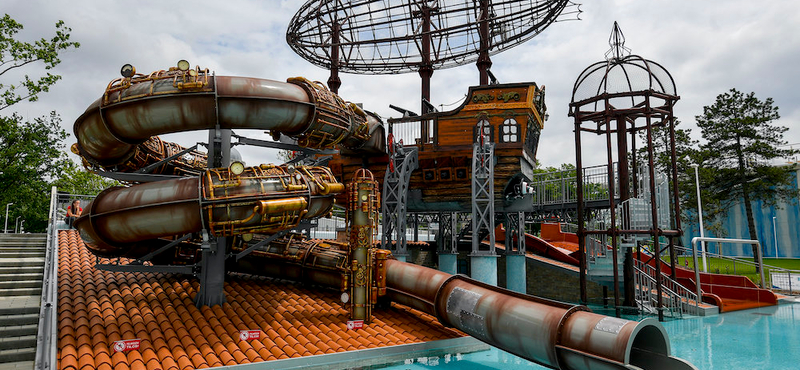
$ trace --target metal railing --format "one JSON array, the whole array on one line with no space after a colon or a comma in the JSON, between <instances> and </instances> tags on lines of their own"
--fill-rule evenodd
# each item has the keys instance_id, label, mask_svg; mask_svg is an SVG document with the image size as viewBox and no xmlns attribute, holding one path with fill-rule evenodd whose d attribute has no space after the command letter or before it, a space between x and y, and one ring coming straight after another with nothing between
<instances>
[{"instance_id":1,"label":"metal railing","mask_svg":"<svg viewBox=\"0 0 800 370\"><path fill-rule=\"evenodd\" d=\"M662 287L675 294L679 297L678 301L681 314L682 313L689 313L693 301L695 307L699 305L698 295L679 283L673 280L666 274L662 272L660 278ZM635 267L655 279L658 274L656 268L637 259L634 259Z\"/></svg>"},{"instance_id":2,"label":"metal railing","mask_svg":"<svg viewBox=\"0 0 800 370\"><path fill-rule=\"evenodd\" d=\"M719 242L743 244L752 244L756 246L757 260L762 262L759 269L760 273L760 284L761 288L765 288L764 267L761 252L761 246L759 240L729 239L702 237L694 237L691 241L692 246L698 245L698 242L702 241L707 242ZM700 298L702 295L701 290L700 277L697 258L697 252L696 254L694 246L692 249L692 254L695 277L697 294ZM705 266L705 253L703 256Z\"/></svg>"},{"instance_id":3,"label":"metal railing","mask_svg":"<svg viewBox=\"0 0 800 370\"><path fill-rule=\"evenodd\" d=\"M401 139L404 145L416 145L422 138L422 123L418 121L414 121L412 122L397 122L391 123L392 129L392 133L396 142L400 142ZM427 142L433 142L433 120L427 121L429 137Z\"/></svg>"},{"instance_id":4,"label":"metal railing","mask_svg":"<svg viewBox=\"0 0 800 370\"><path fill-rule=\"evenodd\" d=\"M641 310L653 314L658 314L658 288L656 279L640 269L639 267L634 266L635 300ZM661 303L661 308L667 312L673 317L682 317L683 312L682 305L682 299L677 293L662 285L661 290L662 294Z\"/></svg>"},{"instance_id":5,"label":"metal railing","mask_svg":"<svg viewBox=\"0 0 800 370\"><path fill-rule=\"evenodd\" d=\"M534 198L533 201L535 205L545 205L577 203L577 182L574 169L552 172L533 174L530 185L533 189ZM592 166L583 169L584 201L588 202L608 199L609 190L607 168L606 166ZM616 173L617 167L615 163L614 168L614 178L618 177ZM615 188L619 187L619 183L615 183Z\"/></svg>"},{"instance_id":6,"label":"metal railing","mask_svg":"<svg viewBox=\"0 0 800 370\"><path fill-rule=\"evenodd\" d=\"M791 292L789 293L800 292L800 271L790 270L770 270L769 277L770 275L770 286L774 289Z\"/></svg>"},{"instance_id":7,"label":"metal railing","mask_svg":"<svg viewBox=\"0 0 800 370\"><path fill-rule=\"evenodd\" d=\"M707 262L707 267L704 272L739 275L758 275L758 265L753 261L753 257L747 256L728 256L713 252L709 252L707 248L704 253L707 257L724 261L717 266L713 260ZM788 290L782 286L788 287L789 281L785 280L794 277L795 282L792 282L792 290L800 291L800 271L796 270L792 270L767 264L763 264L763 269L770 271L765 277L769 276L769 280L764 282L765 286L770 285L773 289ZM692 252L692 248L679 246L675 246L677 254L691 257ZM780 286L776 285L772 275L778 276ZM698 267L703 268L702 261ZM706 248L710 245L706 243Z\"/></svg>"},{"instance_id":8,"label":"metal railing","mask_svg":"<svg viewBox=\"0 0 800 370\"><path fill-rule=\"evenodd\" d=\"M56 187L52 187L51 194L47 235L41 302L37 338L37 344L34 363L34 370L56 369L57 322L58 288L57 284L58 260L58 230L56 226L56 221L58 213L58 195Z\"/></svg>"}]
</instances>

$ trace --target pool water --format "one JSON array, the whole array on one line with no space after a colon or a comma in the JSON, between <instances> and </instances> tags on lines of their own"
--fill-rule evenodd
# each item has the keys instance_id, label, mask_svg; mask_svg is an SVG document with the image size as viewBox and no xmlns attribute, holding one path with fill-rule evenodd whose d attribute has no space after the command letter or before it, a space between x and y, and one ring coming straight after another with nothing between
<instances>
[{"instance_id":1,"label":"pool water","mask_svg":"<svg viewBox=\"0 0 800 370\"><path fill-rule=\"evenodd\" d=\"M748 370L767 369L800 369L800 304L795 303L740 311L705 317L695 317L673 320L662 323L669 335L672 355L687 360L701 370L744 369ZM497 369L510 370L533 369L548 369L492 347L490 350L461 355L408 359L404 363L384 368L389 370L448 369L463 369L480 370Z\"/></svg>"}]
</instances>

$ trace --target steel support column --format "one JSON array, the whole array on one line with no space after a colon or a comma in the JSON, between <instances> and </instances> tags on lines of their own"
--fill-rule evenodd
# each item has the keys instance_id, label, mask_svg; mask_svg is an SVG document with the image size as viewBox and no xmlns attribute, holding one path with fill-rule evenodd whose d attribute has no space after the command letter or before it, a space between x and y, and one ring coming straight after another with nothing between
<instances>
[{"instance_id":1,"label":"steel support column","mask_svg":"<svg viewBox=\"0 0 800 370\"><path fill-rule=\"evenodd\" d=\"M471 189L472 201L472 236L471 273L473 278L492 285L497 285L497 265L495 247L494 191L494 150L495 144L489 140L491 127L486 120L481 120L478 125L477 142L473 146L472 175ZM480 235L482 230L487 230L489 234L489 246L483 245Z\"/></svg>"},{"instance_id":2,"label":"steel support column","mask_svg":"<svg viewBox=\"0 0 800 370\"><path fill-rule=\"evenodd\" d=\"M509 212L505 214L505 223L506 271L506 285L507 289L522 293L527 293L526 261L525 252L525 217L524 212Z\"/></svg>"},{"instance_id":3,"label":"steel support column","mask_svg":"<svg viewBox=\"0 0 800 370\"><path fill-rule=\"evenodd\" d=\"M458 217L456 212L439 212L439 228L437 244L437 249L439 270L453 275L457 274L457 258L458 254L457 247L457 225Z\"/></svg>"},{"instance_id":4,"label":"steel support column","mask_svg":"<svg viewBox=\"0 0 800 370\"><path fill-rule=\"evenodd\" d=\"M226 272L225 265L228 237L209 237L207 231L203 230L202 254L200 276L200 288L195 300L196 307L219 305L225 303L224 283ZM209 143L208 164L209 168L218 168L230 166L230 155L231 129L220 129L218 124L215 129L209 131Z\"/></svg>"},{"instance_id":5,"label":"steel support column","mask_svg":"<svg viewBox=\"0 0 800 370\"><path fill-rule=\"evenodd\" d=\"M395 165L390 164L385 173L383 188L383 201L381 206L383 233L382 231L381 244L384 249L391 250L394 256L401 261L405 261L408 255L406 241L406 217L408 192L411 173L418 167L417 148L405 148L398 146L390 161Z\"/></svg>"}]
</instances>

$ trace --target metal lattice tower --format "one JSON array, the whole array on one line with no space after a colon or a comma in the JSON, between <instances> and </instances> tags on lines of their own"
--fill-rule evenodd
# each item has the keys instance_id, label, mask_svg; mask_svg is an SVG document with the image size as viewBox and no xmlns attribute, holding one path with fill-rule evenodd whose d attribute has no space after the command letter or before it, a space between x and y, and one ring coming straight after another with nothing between
<instances>
[{"instance_id":1,"label":"metal lattice tower","mask_svg":"<svg viewBox=\"0 0 800 370\"><path fill-rule=\"evenodd\" d=\"M407 220L406 216L408 191L411 173L418 167L418 157L416 148L403 148L398 146L397 151L392 156L391 162L386 171L384 178L381 207L383 231L381 241L382 248L392 250L394 255L403 258L407 257L406 235ZM396 242L393 249L392 241Z\"/></svg>"},{"instance_id":2,"label":"metal lattice tower","mask_svg":"<svg viewBox=\"0 0 800 370\"><path fill-rule=\"evenodd\" d=\"M472 197L472 255L495 255L495 237L494 230L495 226L494 211L494 151L495 143L489 141L491 128L487 120L479 120L478 125L478 142L473 144L472 175L471 193ZM488 248L483 246L479 237L481 230L489 230L490 242Z\"/></svg>"}]
</instances>

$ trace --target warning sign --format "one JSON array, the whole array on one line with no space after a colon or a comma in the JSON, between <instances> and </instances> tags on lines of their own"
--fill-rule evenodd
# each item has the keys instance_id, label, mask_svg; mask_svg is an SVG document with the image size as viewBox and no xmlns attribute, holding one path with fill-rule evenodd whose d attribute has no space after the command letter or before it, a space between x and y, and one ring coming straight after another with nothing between
<instances>
[{"instance_id":1,"label":"warning sign","mask_svg":"<svg viewBox=\"0 0 800 370\"><path fill-rule=\"evenodd\" d=\"M350 330L355 330L362 329L364 324L364 320L351 320L347 321L347 328Z\"/></svg>"},{"instance_id":2,"label":"warning sign","mask_svg":"<svg viewBox=\"0 0 800 370\"><path fill-rule=\"evenodd\" d=\"M134 350L138 350L140 347L141 339L134 339L130 340L122 340L113 342L112 346L115 352L120 352Z\"/></svg>"},{"instance_id":3,"label":"warning sign","mask_svg":"<svg viewBox=\"0 0 800 370\"><path fill-rule=\"evenodd\" d=\"M259 330L241 330L239 333L240 340L246 341L249 340L253 340L260 339L261 337L261 331Z\"/></svg>"}]
</instances>

